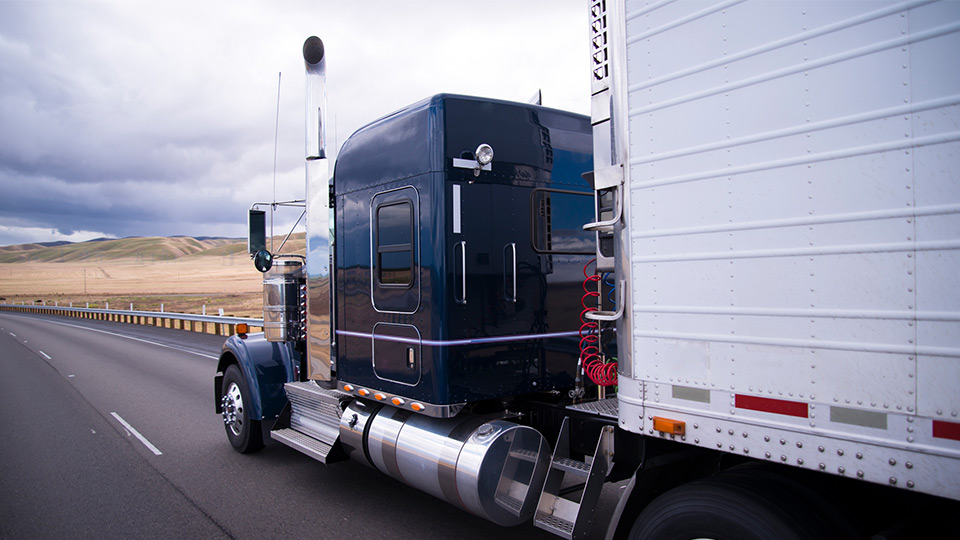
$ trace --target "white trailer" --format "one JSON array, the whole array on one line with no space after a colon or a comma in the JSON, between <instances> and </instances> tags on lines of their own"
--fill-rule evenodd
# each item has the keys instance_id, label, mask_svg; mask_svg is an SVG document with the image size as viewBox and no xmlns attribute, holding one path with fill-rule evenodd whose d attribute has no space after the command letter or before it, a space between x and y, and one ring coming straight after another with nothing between
<instances>
[{"instance_id":1,"label":"white trailer","mask_svg":"<svg viewBox=\"0 0 960 540\"><path fill-rule=\"evenodd\" d=\"M627 309L605 316L617 319L619 354L619 429L734 455L955 500L960 498L960 69L960 2L798 2L593 0L591 4L594 150L599 207L600 261L614 269Z\"/></svg>"}]
</instances>

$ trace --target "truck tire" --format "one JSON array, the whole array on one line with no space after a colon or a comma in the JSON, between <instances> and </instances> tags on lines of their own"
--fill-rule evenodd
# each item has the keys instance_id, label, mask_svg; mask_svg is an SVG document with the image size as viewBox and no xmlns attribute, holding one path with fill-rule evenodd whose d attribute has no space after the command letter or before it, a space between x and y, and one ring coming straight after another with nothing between
<instances>
[{"instance_id":1,"label":"truck tire","mask_svg":"<svg viewBox=\"0 0 960 540\"><path fill-rule=\"evenodd\" d=\"M245 404L251 403L250 394L245 380L238 366L234 363L225 370L222 386L222 412L226 432L229 440L234 449L241 453L251 453L260 450L263 446L261 422L250 418Z\"/></svg>"},{"instance_id":2,"label":"truck tire","mask_svg":"<svg viewBox=\"0 0 960 540\"><path fill-rule=\"evenodd\" d=\"M766 539L793 540L824 537L817 534L820 529L812 518L785 506L774 492L750 482L740 482L735 478L726 478L722 475L684 484L657 497L640 513L629 535L630 540L683 540L696 539L737 540L762 540Z\"/></svg>"}]
</instances>

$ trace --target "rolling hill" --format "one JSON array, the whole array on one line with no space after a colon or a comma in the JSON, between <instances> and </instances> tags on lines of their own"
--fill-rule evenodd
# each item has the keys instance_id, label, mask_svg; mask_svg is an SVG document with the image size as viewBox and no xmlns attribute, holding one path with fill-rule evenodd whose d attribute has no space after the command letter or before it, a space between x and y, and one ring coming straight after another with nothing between
<instances>
[{"instance_id":1,"label":"rolling hill","mask_svg":"<svg viewBox=\"0 0 960 540\"><path fill-rule=\"evenodd\" d=\"M38 262L57 263L95 261L131 260L144 262L155 261L168 261L187 257L226 256L246 253L246 240L233 238L187 237L134 237L119 239L100 239L77 243L62 243L26 244L10 246L0 246L0 263L17 263ZM286 253L303 253L305 245L305 233L298 233L291 236L283 250ZM277 237L274 243L279 246L284 237Z\"/></svg>"}]
</instances>

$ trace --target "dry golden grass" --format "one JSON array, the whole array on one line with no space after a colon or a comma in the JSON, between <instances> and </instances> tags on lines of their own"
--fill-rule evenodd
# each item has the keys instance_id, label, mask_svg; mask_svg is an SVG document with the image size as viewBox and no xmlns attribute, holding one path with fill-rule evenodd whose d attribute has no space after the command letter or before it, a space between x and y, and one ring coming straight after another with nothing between
<instances>
[{"instance_id":1,"label":"dry golden grass","mask_svg":"<svg viewBox=\"0 0 960 540\"><path fill-rule=\"evenodd\" d=\"M262 275L256 270L247 254L221 245L209 250L169 260L143 260L143 256L136 258L92 258L80 261L0 263L0 303L33 304L39 300L51 305L85 307L88 302L91 307L104 308L108 302L111 309L129 309L131 302L136 311L160 311L161 305L166 312L200 313L205 305L207 314L214 315L222 308L225 315L255 317L262 317ZM303 242L301 234L293 248L300 248Z\"/></svg>"}]
</instances>

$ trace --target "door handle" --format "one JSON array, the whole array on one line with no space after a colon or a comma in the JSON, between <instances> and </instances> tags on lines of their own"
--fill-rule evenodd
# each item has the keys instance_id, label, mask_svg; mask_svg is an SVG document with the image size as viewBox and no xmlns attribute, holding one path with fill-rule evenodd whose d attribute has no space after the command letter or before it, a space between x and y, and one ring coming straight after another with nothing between
<instances>
[{"instance_id":1,"label":"door handle","mask_svg":"<svg viewBox=\"0 0 960 540\"><path fill-rule=\"evenodd\" d=\"M467 293L466 280L467 276L466 261L466 241L461 241L454 246L454 257L456 257L456 252L457 248L460 248L461 268L461 294L459 298L456 297L456 286L454 293L455 300L462 305L467 305Z\"/></svg>"},{"instance_id":2,"label":"door handle","mask_svg":"<svg viewBox=\"0 0 960 540\"><path fill-rule=\"evenodd\" d=\"M511 243L504 246L504 297L506 301L516 303L517 301L517 264L516 243ZM509 274L507 264L507 255L509 251L512 263L512 296L507 281Z\"/></svg>"}]
</instances>

